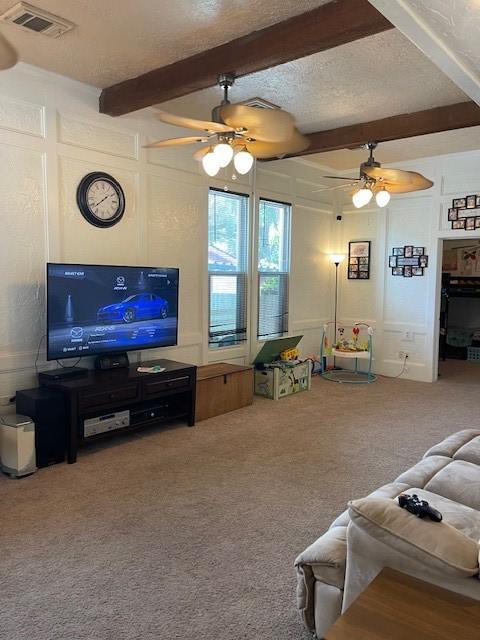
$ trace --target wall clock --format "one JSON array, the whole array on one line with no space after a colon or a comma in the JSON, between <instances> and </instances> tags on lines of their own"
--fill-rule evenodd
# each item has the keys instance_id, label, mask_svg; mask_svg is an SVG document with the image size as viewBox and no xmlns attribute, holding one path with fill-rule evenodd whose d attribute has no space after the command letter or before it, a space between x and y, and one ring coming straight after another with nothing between
<instances>
[{"instance_id":1,"label":"wall clock","mask_svg":"<svg viewBox=\"0 0 480 640\"><path fill-rule=\"evenodd\" d=\"M107 173L101 172L92 172L83 177L77 188L77 204L84 218L91 224L97 227L104 228L110 227L118 223L123 216L125 208L125 197L121 186L117 180Z\"/></svg>"}]
</instances>

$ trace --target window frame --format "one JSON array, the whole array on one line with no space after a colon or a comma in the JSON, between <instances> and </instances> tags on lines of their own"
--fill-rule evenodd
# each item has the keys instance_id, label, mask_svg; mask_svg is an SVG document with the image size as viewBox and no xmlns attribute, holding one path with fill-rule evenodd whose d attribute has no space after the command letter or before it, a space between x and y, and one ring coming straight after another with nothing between
<instances>
[{"instance_id":1,"label":"window frame","mask_svg":"<svg viewBox=\"0 0 480 640\"><path fill-rule=\"evenodd\" d=\"M211 360L212 354L224 350L245 349L249 342L250 336L250 320L249 309L250 305L249 294L250 288L249 283L251 246L250 227L251 195L248 193L222 189L217 187L209 186L207 197L207 312L207 341L206 348ZM209 231L210 221L210 195L213 191L222 195L235 196L244 199L244 209L245 213L240 233L244 240L244 251L238 252L242 270L232 271L219 271L211 270L208 258L208 251L210 247ZM235 339L234 344L217 346L215 342L211 342L212 333L211 326L211 283L214 276L231 278L236 280L237 294L240 287L242 290L243 304L236 304L236 326L235 331L239 331L243 315L245 318L245 325L244 338L239 340Z\"/></svg>"},{"instance_id":2,"label":"window frame","mask_svg":"<svg viewBox=\"0 0 480 640\"><path fill-rule=\"evenodd\" d=\"M282 337L288 334L290 330L289 305L290 299L291 253L291 238L293 206L291 202L284 201L263 195L258 197L256 208L256 236L255 253L256 291L256 328L255 335L257 343L262 343L268 340ZM283 271L261 270L259 265L261 240L260 233L260 209L262 202L267 202L275 205L284 206L287 219L284 225L284 246L282 260ZM269 277L267 276L279 277L280 281L284 279L285 286L286 290L284 294L283 307L285 315L283 330L281 333L269 334L260 334L261 290L260 286L262 277Z\"/></svg>"}]
</instances>

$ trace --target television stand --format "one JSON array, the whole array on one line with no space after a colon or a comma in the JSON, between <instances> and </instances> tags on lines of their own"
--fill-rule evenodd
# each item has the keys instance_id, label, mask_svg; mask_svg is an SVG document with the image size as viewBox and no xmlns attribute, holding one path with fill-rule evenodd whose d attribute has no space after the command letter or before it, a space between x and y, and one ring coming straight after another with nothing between
<instances>
[{"instance_id":1,"label":"television stand","mask_svg":"<svg viewBox=\"0 0 480 640\"><path fill-rule=\"evenodd\" d=\"M81 378L61 379L40 379L40 385L60 391L66 399L68 419L67 428L67 461L71 464L76 462L78 447L85 443L144 426L182 419L186 420L188 426L194 426L195 420L196 374L197 369L195 365L163 359L142 364L147 367L160 366L163 370L157 373L138 372L136 364L128 367L111 370L87 370L87 374ZM114 417L110 430L93 434L90 425L98 418L112 421L112 414L120 414L118 420Z\"/></svg>"}]
</instances>

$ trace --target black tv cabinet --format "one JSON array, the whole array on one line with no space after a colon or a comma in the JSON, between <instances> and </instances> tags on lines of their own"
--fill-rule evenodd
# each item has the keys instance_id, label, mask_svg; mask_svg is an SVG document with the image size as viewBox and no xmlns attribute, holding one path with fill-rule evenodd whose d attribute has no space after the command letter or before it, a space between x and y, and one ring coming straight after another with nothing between
<instances>
[{"instance_id":1,"label":"black tv cabinet","mask_svg":"<svg viewBox=\"0 0 480 640\"><path fill-rule=\"evenodd\" d=\"M138 365L131 365L127 368L106 371L96 370L89 370L86 376L64 380L41 381L41 385L57 390L63 393L67 401L68 412L67 435L67 461L71 464L76 462L78 446L87 441L91 441L140 427L176 419L186 419L188 426L194 426L195 416L196 374L197 366L165 359L142 363L141 367L160 366L166 370L158 373L142 373L137 371ZM83 420L121 411L126 409L141 416L140 421L133 425L86 438L83 434ZM160 414L151 419L146 410L155 405L164 402L165 410Z\"/></svg>"}]
</instances>

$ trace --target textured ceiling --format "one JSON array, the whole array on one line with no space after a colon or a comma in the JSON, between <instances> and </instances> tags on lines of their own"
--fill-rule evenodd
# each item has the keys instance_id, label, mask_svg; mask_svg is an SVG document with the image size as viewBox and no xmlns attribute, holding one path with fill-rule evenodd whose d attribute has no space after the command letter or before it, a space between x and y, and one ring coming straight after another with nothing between
<instances>
[{"instance_id":1,"label":"textured ceiling","mask_svg":"<svg viewBox=\"0 0 480 640\"><path fill-rule=\"evenodd\" d=\"M231 101L241 101L258 95L293 113L303 133L377 119L391 115L464 101L466 96L399 32L392 30L239 79L231 91ZM184 115L208 118L212 107L220 102L220 89L210 88L163 104L162 109Z\"/></svg>"},{"instance_id":2,"label":"textured ceiling","mask_svg":"<svg viewBox=\"0 0 480 640\"><path fill-rule=\"evenodd\" d=\"M408 139L381 143L374 154L376 159L385 164L464 151L478 150L480 146L480 126L466 129L456 130L426 135ZM368 154L364 149L357 150L340 150L307 156L307 160L340 171L351 169L358 169L360 163L366 159Z\"/></svg>"},{"instance_id":3,"label":"textured ceiling","mask_svg":"<svg viewBox=\"0 0 480 640\"><path fill-rule=\"evenodd\" d=\"M478 82L480 82L480 46L479 42L480 26L480 0L420 0L407 0L406 5L411 8L422 22L452 51L460 63L476 76Z\"/></svg>"},{"instance_id":4,"label":"textured ceiling","mask_svg":"<svg viewBox=\"0 0 480 640\"><path fill-rule=\"evenodd\" d=\"M32 4L76 23L77 28L57 39L51 39L13 25L2 24L1 29L18 51L23 61L101 88L130 78L249 33L326 3L326 0L209 0L28 0ZM19 0L0 0L0 14L11 7Z\"/></svg>"}]
</instances>

